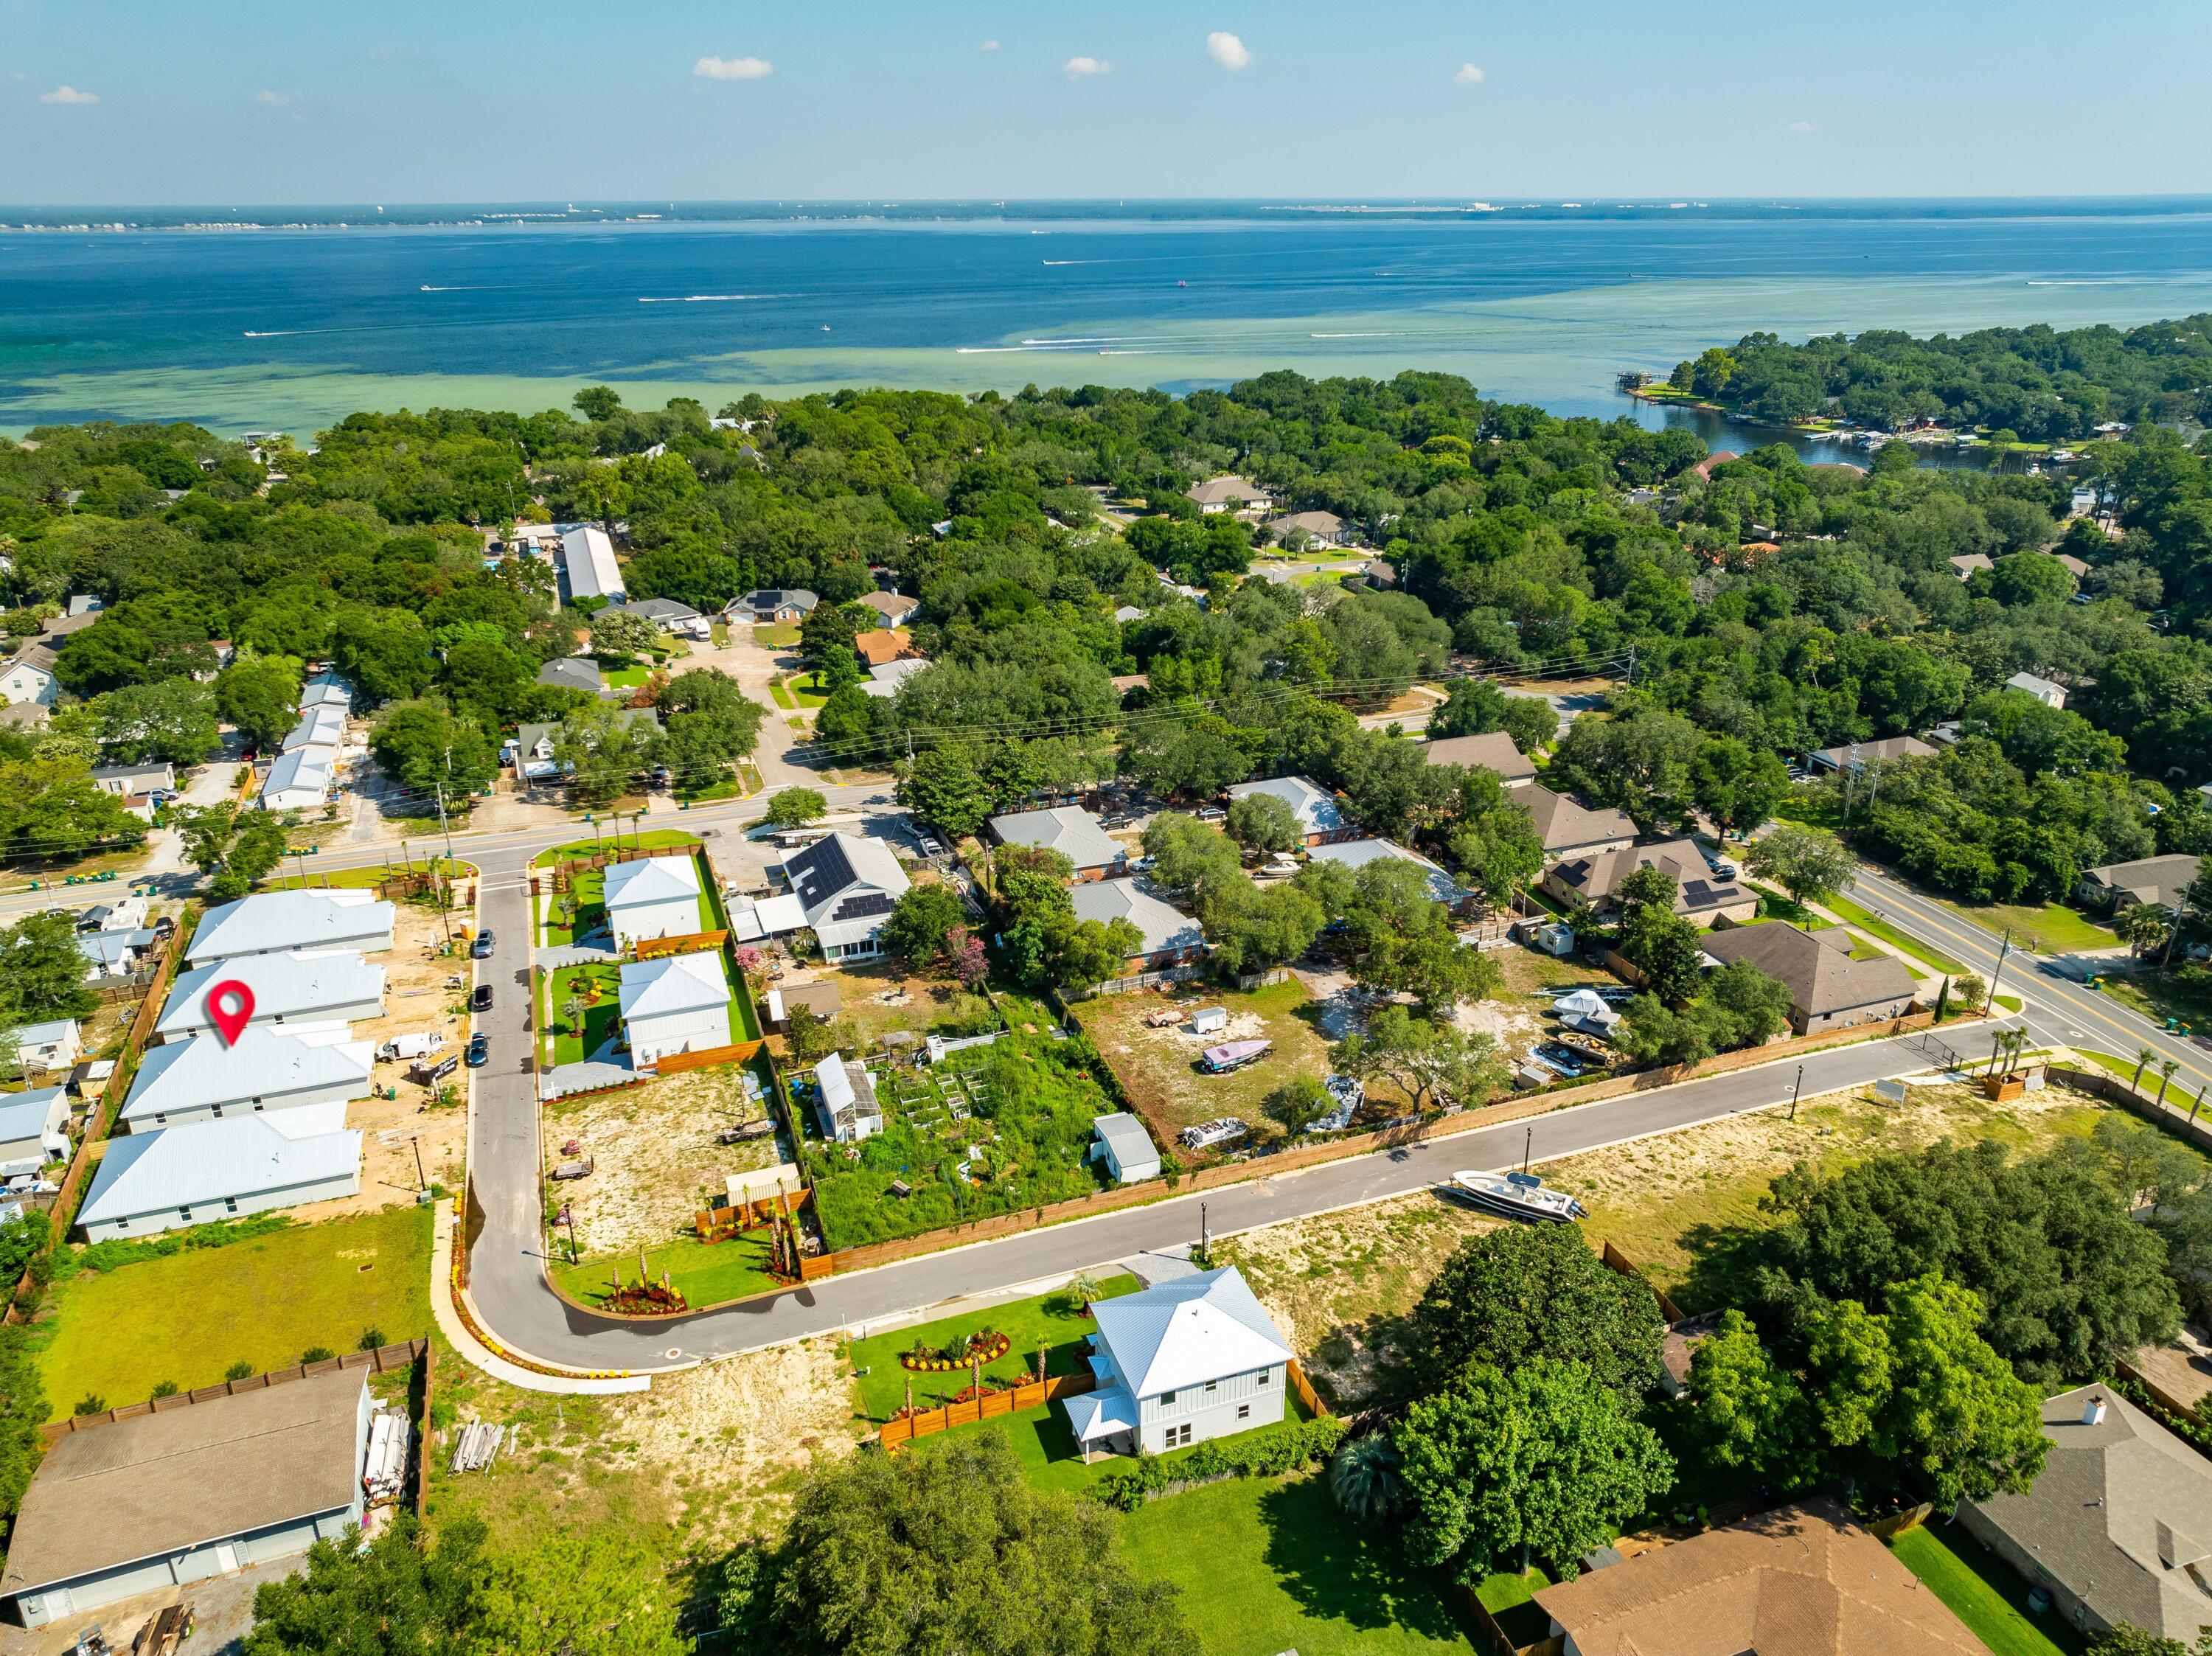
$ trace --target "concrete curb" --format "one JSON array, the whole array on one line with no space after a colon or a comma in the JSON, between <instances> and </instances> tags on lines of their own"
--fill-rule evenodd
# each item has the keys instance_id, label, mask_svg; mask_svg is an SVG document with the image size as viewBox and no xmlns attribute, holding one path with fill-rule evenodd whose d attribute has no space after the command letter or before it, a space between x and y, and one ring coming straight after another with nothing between
<instances>
[{"instance_id":1,"label":"concrete curb","mask_svg":"<svg viewBox=\"0 0 2212 1656\"><path fill-rule=\"evenodd\" d=\"M452 1300L451 1281L455 1215L450 1198L437 1204L431 1267L431 1299L434 1318L440 1331L468 1363L502 1383L537 1392L570 1395L614 1395L644 1392L649 1388L649 1379L643 1375L604 1378L542 1374L521 1367L489 1350L469 1328Z\"/></svg>"}]
</instances>

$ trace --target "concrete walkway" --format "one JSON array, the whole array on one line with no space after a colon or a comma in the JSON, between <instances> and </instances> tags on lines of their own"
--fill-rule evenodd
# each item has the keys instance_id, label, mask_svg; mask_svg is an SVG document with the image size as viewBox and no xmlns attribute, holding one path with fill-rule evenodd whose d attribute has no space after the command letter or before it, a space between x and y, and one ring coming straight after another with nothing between
<instances>
[{"instance_id":1,"label":"concrete walkway","mask_svg":"<svg viewBox=\"0 0 2212 1656\"><path fill-rule=\"evenodd\" d=\"M543 1074L540 1085L540 1098L547 1101L576 1094L630 1083L640 1077L629 1064L596 1058L559 1065Z\"/></svg>"},{"instance_id":2,"label":"concrete walkway","mask_svg":"<svg viewBox=\"0 0 2212 1656\"><path fill-rule=\"evenodd\" d=\"M544 1374L511 1362L485 1346L469 1328L454 1306L452 1291L452 1249L456 1219L451 1198L437 1203L430 1282L434 1319L440 1332L469 1363L502 1383L533 1392L568 1395L609 1395L641 1392L649 1388L649 1378L641 1375L597 1376Z\"/></svg>"}]
</instances>

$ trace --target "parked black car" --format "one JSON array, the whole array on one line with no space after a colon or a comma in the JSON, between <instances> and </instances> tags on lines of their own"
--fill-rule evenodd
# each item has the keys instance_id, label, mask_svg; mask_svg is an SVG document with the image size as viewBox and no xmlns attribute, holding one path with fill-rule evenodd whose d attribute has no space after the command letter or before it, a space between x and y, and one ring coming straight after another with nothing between
<instances>
[{"instance_id":1,"label":"parked black car","mask_svg":"<svg viewBox=\"0 0 2212 1656\"><path fill-rule=\"evenodd\" d=\"M480 1014L489 1011L493 1006L494 993L493 986L489 983L480 983L474 989L471 1002L471 1011Z\"/></svg>"}]
</instances>

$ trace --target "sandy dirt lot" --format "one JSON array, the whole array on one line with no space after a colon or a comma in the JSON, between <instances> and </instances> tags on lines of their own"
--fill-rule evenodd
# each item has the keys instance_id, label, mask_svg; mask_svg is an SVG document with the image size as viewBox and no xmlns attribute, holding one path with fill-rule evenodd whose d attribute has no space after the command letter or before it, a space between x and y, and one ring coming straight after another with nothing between
<instances>
[{"instance_id":1,"label":"sandy dirt lot","mask_svg":"<svg viewBox=\"0 0 2212 1656\"><path fill-rule=\"evenodd\" d=\"M1609 1239L1669 1292L1679 1290L1699 1243L1723 1228L1771 1223L1757 1207L1771 1180L1800 1160L1839 1168L1880 1151L1917 1149L1946 1137L1966 1142L1990 1137L2031 1154L2063 1135L2086 1133L2105 1107L2085 1096L2051 1087L2000 1107L1970 1087L1914 1085L1903 1106L1881 1102L1869 1091L1849 1091L1802 1102L1794 1123L1778 1109L1737 1116L1681 1132L1564 1159L1540 1168L1548 1183L1574 1192L1591 1211L1583 1228L1593 1246ZM1459 1240L1498 1224L1437 1196L1424 1194L1242 1234L1223 1247L1285 1328L1304 1362L1340 1404L1355 1407L1373 1398L1379 1369L1389 1360L1406 1314Z\"/></svg>"},{"instance_id":2,"label":"sandy dirt lot","mask_svg":"<svg viewBox=\"0 0 2212 1656\"><path fill-rule=\"evenodd\" d=\"M1187 987L1170 994L1141 992L1081 1002L1073 1010L1115 1071L1135 1108L1147 1118L1163 1143L1170 1143L1179 1130L1215 1118L1234 1116L1245 1121L1257 1140L1279 1135L1281 1130L1261 1113L1260 1101L1294 1075L1320 1077L1328 1073L1328 1043L1316 1026L1321 1019L1304 984L1295 978L1244 994L1222 992L1218 986ZM1231 1040L1263 1038L1274 1041L1274 1051L1261 1061L1229 1075L1206 1075L1194 1067L1204 1049ZM1200 1036L1189 1032L1188 1014L1200 1007L1222 1007L1231 1015L1227 1029ZM1143 1022L1147 1013L1181 1009L1185 1019L1174 1026L1152 1029Z\"/></svg>"},{"instance_id":3,"label":"sandy dirt lot","mask_svg":"<svg viewBox=\"0 0 2212 1656\"><path fill-rule=\"evenodd\" d=\"M416 1156L431 1182L458 1189L466 1147L466 1069L448 1078L455 1101L441 1105L431 1090L407 1081L408 1062L376 1064L373 1077L379 1095L349 1107L346 1125L363 1131L363 1162L360 1192L343 1200L307 1204L291 1211L302 1222L412 1202L421 1186ZM386 1015L352 1025L350 1040L380 1044L400 1034L434 1031L444 1034L447 1044L441 1055L461 1056L471 1032L465 1006L471 980L465 943L451 957L437 953L449 928L464 941L474 932L474 912L458 908L448 917L417 904L397 903L393 947L365 958L386 968ZM448 990L446 980L459 973L464 986ZM397 1089L395 1100L381 1097L385 1089ZM521 992L501 984L498 992Z\"/></svg>"},{"instance_id":4,"label":"sandy dirt lot","mask_svg":"<svg viewBox=\"0 0 2212 1656\"><path fill-rule=\"evenodd\" d=\"M690 1229L694 1215L709 1195L722 1193L727 1174L774 1166L782 1159L774 1135L732 1145L718 1144L715 1135L728 1128L766 1117L764 1107L747 1104L738 1066L720 1066L669 1076L636 1088L563 1100L546 1110L544 1130L549 1147L575 1138L596 1165L593 1176L566 1188L578 1242L586 1257L599 1257L660 1244Z\"/></svg>"},{"instance_id":5,"label":"sandy dirt lot","mask_svg":"<svg viewBox=\"0 0 2212 1656\"><path fill-rule=\"evenodd\" d=\"M604 1398L557 1398L502 1386L440 1350L439 1396L455 1404L458 1422L476 1419L507 1424L516 1435L489 1472L456 1476L449 1471L451 1433L441 1435L431 1493L433 1520L466 1510L480 1513L499 1534L532 1535L554 1524L580 1527L611 1522L659 1536L672 1558L710 1559L738 1541L773 1532L784 1520L801 1474L817 1458L848 1454L870 1429L856 1412L849 1370L837 1339L825 1337L655 1379L646 1393Z\"/></svg>"}]
</instances>

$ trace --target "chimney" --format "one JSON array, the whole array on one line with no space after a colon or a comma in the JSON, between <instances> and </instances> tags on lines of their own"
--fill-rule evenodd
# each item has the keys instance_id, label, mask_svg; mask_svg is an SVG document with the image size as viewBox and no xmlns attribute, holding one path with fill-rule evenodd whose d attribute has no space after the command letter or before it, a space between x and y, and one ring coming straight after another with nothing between
<instances>
[{"instance_id":1,"label":"chimney","mask_svg":"<svg viewBox=\"0 0 2212 1656\"><path fill-rule=\"evenodd\" d=\"M2107 1404L2104 1397L2100 1395L2090 1398L2085 1405L2081 1423L2090 1426L2101 1425L2106 1418Z\"/></svg>"}]
</instances>

